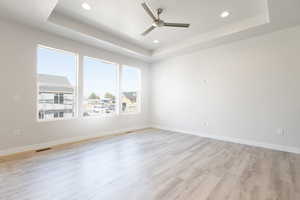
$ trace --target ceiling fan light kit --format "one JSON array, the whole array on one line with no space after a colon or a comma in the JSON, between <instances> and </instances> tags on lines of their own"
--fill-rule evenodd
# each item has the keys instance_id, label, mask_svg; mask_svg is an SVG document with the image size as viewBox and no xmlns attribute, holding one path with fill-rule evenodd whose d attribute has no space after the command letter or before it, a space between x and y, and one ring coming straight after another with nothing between
<instances>
[{"instance_id":1,"label":"ceiling fan light kit","mask_svg":"<svg viewBox=\"0 0 300 200\"><path fill-rule=\"evenodd\" d=\"M158 7L156 15L146 2L144 2L143 1L142 6L148 15L152 18L153 22L151 26L145 31L141 34L141 35L145 36L150 33L150 32L156 28L165 27L172 27L183 28L187 28L191 25L190 24L182 23L170 23L166 22L161 19L160 18L161 13L162 15L163 9Z\"/></svg>"}]
</instances>

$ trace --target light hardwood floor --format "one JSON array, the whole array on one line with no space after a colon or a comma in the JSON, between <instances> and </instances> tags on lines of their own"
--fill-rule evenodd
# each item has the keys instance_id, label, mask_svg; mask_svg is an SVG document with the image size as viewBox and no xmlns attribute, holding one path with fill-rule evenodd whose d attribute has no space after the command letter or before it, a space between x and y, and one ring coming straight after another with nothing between
<instances>
[{"instance_id":1,"label":"light hardwood floor","mask_svg":"<svg viewBox=\"0 0 300 200\"><path fill-rule=\"evenodd\" d=\"M139 133L120 136L78 144L56 150L41 153L25 158L8 160L0 162L0 200L6 200L216 200L300 200L300 155L293 154L236 144L223 142L194 136L159 130L146 130Z\"/></svg>"}]
</instances>

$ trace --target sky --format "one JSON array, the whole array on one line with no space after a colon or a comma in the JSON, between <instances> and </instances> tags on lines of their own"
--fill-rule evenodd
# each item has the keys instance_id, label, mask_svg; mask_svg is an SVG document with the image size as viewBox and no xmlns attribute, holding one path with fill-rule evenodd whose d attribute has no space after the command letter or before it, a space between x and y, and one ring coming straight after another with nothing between
<instances>
[{"instance_id":1,"label":"sky","mask_svg":"<svg viewBox=\"0 0 300 200\"><path fill-rule=\"evenodd\" d=\"M116 95L117 85L117 66L113 64L105 63L98 60L87 57L85 57L84 60L84 96L87 97L93 92L97 94L98 96L102 96L107 92L112 93L110 94Z\"/></svg>"},{"instance_id":2,"label":"sky","mask_svg":"<svg viewBox=\"0 0 300 200\"><path fill-rule=\"evenodd\" d=\"M84 57L84 68L83 72L84 80L84 97L86 98L93 92L99 96L103 96L107 92L111 93L116 95L117 91L117 65L103 62L101 60L88 57ZM67 77L71 84L74 86L76 85L76 58L75 54L68 53L62 52L40 47L38 50L38 73L41 74L58 75ZM140 75L138 70L136 68L124 66L122 69L122 91L136 91L139 86L139 79Z\"/></svg>"},{"instance_id":3,"label":"sky","mask_svg":"<svg viewBox=\"0 0 300 200\"><path fill-rule=\"evenodd\" d=\"M39 74L45 74L54 75L65 76L68 78L72 85L76 85L76 58L75 54L64 53L45 48L38 47L37 57L38 56L37 62L38 70L37 70Z\"/></svg>"}]
</instances>

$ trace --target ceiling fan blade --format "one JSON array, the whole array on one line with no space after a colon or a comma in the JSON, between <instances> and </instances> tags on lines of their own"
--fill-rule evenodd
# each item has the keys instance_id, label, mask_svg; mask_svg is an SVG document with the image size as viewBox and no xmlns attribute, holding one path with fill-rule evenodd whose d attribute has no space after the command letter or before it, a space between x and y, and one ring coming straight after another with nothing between
<instances>
[{"instance_id":1,"label":"ceiling fan blade","mask_svg":"<svg viewBox=\"0 0 300 200\"><path fill-rule=\"evenodd\" d=\"M143 1L142 6L150 17L154 20L153 21L157 20L157 18L154 13L152 9L151 9L149 5L148 6L146 2L144 2Z\"/></svg>"},{"instance_id":2,"label":"ceiling fan blade","mask_svg":"<svg viewBox=\"0 0 300 200\"><path fill-rule=\"evenodd\" d=\"M153 26L149 27L146 31L144 31L141 35L145 36L146 35L156 28L156 27L152 25Z\"/></svg>"},{"instance_id":3,"label":"ceiling fan blade","mask_svg":"<svg viewBox=\"0 0 300 200\"><path fill-rule=\"evenodd\" d=\"M187 28L191 25L190 24L180 23L164 23L164 26L175 27L180 27Z\"/></svg>"}]
</instances>

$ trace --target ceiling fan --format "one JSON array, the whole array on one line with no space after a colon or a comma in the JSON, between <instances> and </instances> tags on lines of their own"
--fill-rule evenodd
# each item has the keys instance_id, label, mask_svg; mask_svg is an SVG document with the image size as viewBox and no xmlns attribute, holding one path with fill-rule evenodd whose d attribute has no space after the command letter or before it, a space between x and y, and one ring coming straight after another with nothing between
<instances>
[{"instance_id":1,"label":"ceiling fan","mask_svg":"<svg viewBox=\"0 0 300 200\"><path fill-rule=\"evenodd\" d=\"M147 13L153 20L153 22L151 26L145 31L141 34L141 35L145 36L153 30L158 27L164 27L164 26L168 27L172 27L187 28L191 25L190 24L180 23L170 23L164 22L164 21L160 19L160 14L162 14L163 10L162 8L158 8L157 10L157 14L154 13L150 7L145 1L144 3L143 1L142 6Z\"/></svg>"}]
</instances>

